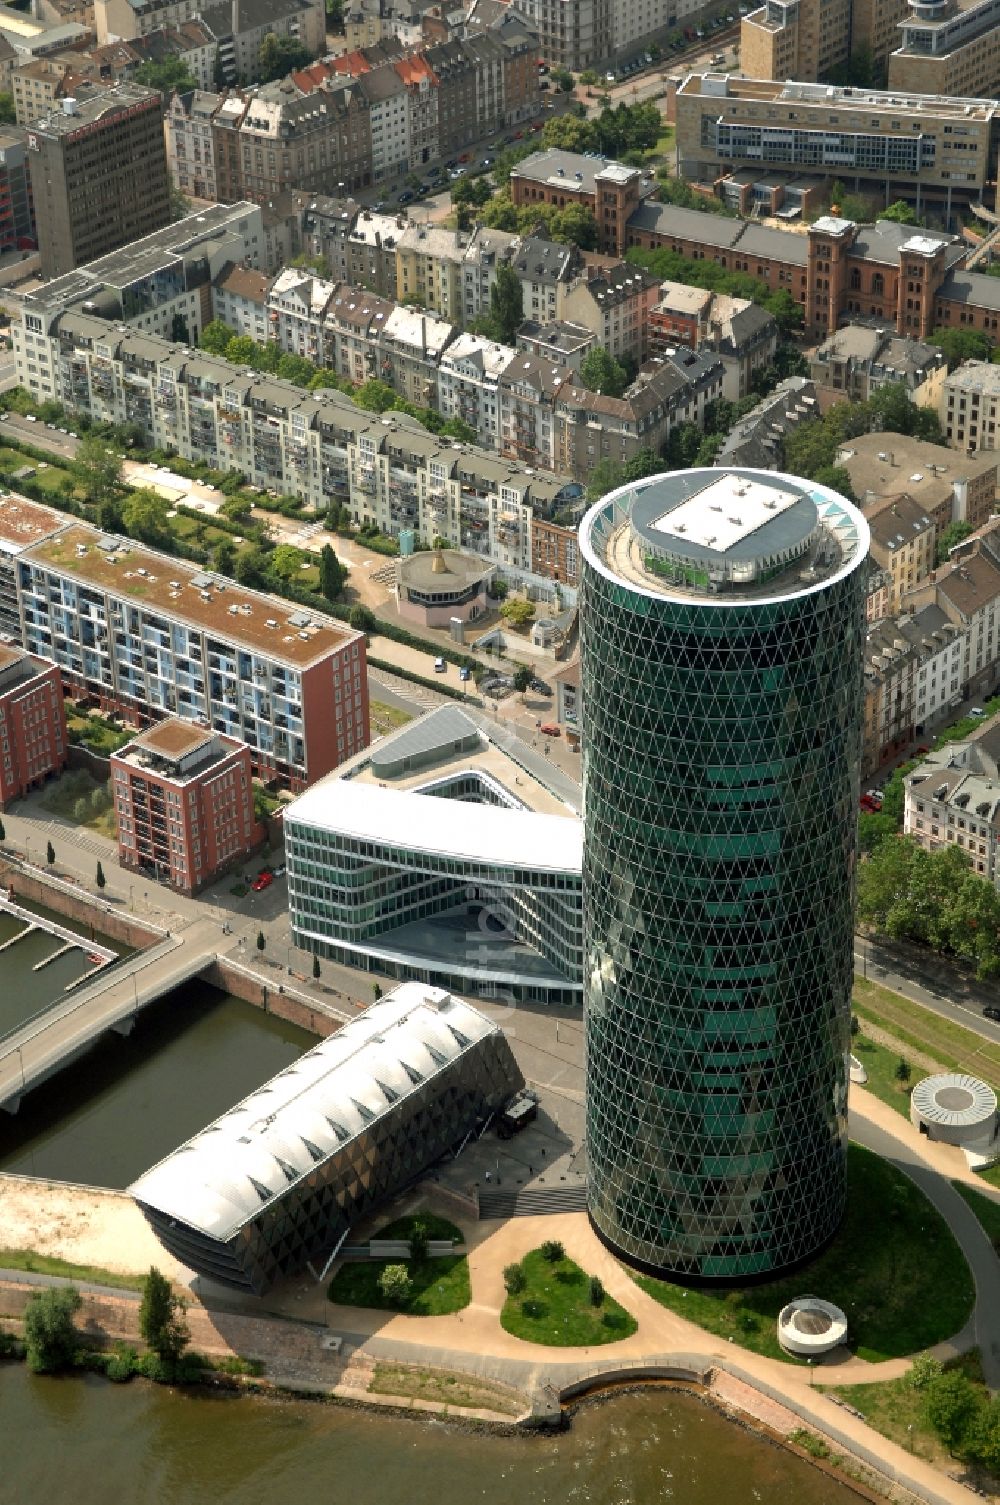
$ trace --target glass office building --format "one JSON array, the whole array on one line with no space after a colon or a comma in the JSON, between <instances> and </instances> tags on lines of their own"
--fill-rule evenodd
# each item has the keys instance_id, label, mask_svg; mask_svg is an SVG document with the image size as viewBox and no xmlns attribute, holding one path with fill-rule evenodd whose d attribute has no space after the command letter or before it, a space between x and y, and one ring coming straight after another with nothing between
<instances>
[{"instance_id":1,"label":"glass office building","mask_svg":"<svg viewBox=\"0 0 1000 1505\"><path fill-rule=\"evenodd\" d=\"M846 1113L868 524L853 506L821 486L770 472L697 470L661 476L613 491L589 511L580 530L584 570L581 618L584 749L584 915L589 1209L594 1228L609 1246L639 1267L685 1280L746 1280L790 1267L819 1250L838 1228L845 1201Z\"/></svg>"},{"instance_id":2,"label":"glass office building","mask_svg":"<svg viewBox=\"0 0 1000 1505\"><path fill-rule=\"evenodd\" d=\"M213 1280L262 1294L280 1277L299 1272L311 1259L325 1260L355 1223L419 1178L447 1152L455 1151L524 1085L502 1029L459 998L421 984L405 982L311 1050L141 1176L129 1189L162 1244L184 1265Z\"/></svg>"}]
</instances>

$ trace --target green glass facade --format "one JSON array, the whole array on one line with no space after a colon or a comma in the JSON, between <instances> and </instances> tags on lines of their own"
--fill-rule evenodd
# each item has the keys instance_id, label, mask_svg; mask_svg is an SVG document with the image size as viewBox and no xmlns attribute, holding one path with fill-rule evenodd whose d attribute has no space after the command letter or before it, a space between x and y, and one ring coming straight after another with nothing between
<instances>
[{"instance_id":1,"label":"green glass facade","mask_svg":"<svg viewBox=\"0 0 1000 1505\"><path fill-rule=\"evenodd\" d=\"M796 568L776 578L764 559L756 591L707 591L620 568L613 540L644 488L624 488L591 509L580 530L584 568L581 620L585 830L584 907L589 1205L593 1226L608 1244L632 1263L686 1280L740 1280L790 1267L818 1250L837 1229L845 1199L847 1064L853 955L854 874L860 746L866 526L856 510L819 486L762 473L761 481L797 487L817 506L826 572L818 585ZM696 472L652 483L692 487Z\"/></svg>"}]
</instances>

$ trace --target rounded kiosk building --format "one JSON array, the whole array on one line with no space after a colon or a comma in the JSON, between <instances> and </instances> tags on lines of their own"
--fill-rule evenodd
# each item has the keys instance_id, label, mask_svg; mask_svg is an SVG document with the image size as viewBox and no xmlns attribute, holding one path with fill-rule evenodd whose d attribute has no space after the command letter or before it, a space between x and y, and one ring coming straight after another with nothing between
<instances>
[{"instance_id":1,"label":"rounded kiosk building","mask_svg":"<svg viewBox=\"0 0 1000 1505\"><path fill-rule=\"evenodd\" d=\"M618 489L590 509L582 524L581 670L584 741L584 915L589 1211L595 1230L614 1251L641 1268L689 1281L761 1278L813 1255L836 1231L845 1203L847 1081L868 526L859 511L826 487L771 472L703 469L667 474Z\"/></svg>"}]
</instances>

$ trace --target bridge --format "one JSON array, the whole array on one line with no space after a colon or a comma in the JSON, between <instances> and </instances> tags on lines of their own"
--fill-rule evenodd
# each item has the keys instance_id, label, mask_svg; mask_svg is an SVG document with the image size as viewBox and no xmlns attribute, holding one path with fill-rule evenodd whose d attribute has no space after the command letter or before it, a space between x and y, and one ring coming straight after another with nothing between
<instances>
[{"instance_id":1,"label":"bridge","mask_svg":"<svg viewBox=\"0 0 1000 1505\"><path fill-rule=\"evenodd\" d=\"M185 929L182 936L169 935L150 948L105 971L63 999L57 1000L0 1038L0 1108L14 1114L23 1096L91 1047L106 1032L130 1033L138 1012L184 982L198 975L217 959L218 921L199 920Z\"/></svg>"}]
</instances>

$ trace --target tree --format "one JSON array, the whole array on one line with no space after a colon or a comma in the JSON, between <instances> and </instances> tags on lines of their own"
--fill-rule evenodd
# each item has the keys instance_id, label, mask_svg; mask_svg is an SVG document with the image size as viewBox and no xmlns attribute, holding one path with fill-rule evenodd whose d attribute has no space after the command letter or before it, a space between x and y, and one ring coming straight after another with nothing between
<instances>
[{"instance_id":1,"label":"tree","mask_svg":"<svg viewBox=\"0 0 1000 1505\"><path fill-rule=\"evenodd\" d=\"M581 250L591 251L596 248L598 240L598 230L597 223L592 211L582 204L571 204L559 211L551 218L550 233L553 240L578 246Z\"/></svg>"},{"instance_id":2,"label":"tree","mask_svg":"<svg viewBox=\"0 0 1000 1505\"><path fill-rule=\"evenodd\" d=\"M148 87L157 89L164 94L175 92L188 93L199 88L198 80L193 76L185 63L179 57L171 57L159 62L152 61L141 64L137 69L135 75L138 82Z\"/></svg>"},{"instance_id":3,"label":"tree","mask_svg":"<svg viewBox=\"0 0 1000 1505\"><path fill-rule=\"evenodd\" d=\"M296 546L287 544L279 544L273 551L270 557L270 567L274 574L287 581L297 577L306 558L304 552Z\"/></svg>"},{"instance_id":4,"label":"tree","mask_svg":"<svg viewBox=\"0 0 1000 1505\"><path fill-rule=\"evenodd\" d=\"M603 346L595 345L582 360L580 368L580 380L590 391L613 397L620 397L627 386L628 378L624 367Z\"/></svg>"},{"instance_id":5,"label":"tree","mask_svg":"<svg viewBox=\"0 0 1000 1505\"><path fill-rule=\"evenodd\" d=\"M257 936L256 945L258 952L263 953L266 947L266 938L262 929L260 929Z\"/></svg>"},{"instance_id":6,"label":"tree","mask_svg":"<svg viewBox=\"0 0 1000 1505\"><path fill-rule=\"evenodd\" d=\"M1000 1472L1000 1401L995 1397L986 1403L981 1404L967 1432L965 1444L967 1454L995 1476Z\"/></svg>"},{"instance_id":7,"label":"tree","mask_svg":"<svg viewBox=\"0 0 1000 1505\"><path fill-rule=\"evenodd\" d=\"M525 1289L527 1282L525 1273L520 1263L511 1263L503 1268L503 1278L505 1289L508 1295L515 1296L521 1293Z\"/></svg>"},{"instance_id":8,"label":"tree","mask_svg":"<svg viewBox=\"0 0 1000 1505\"><path fill-rule=\"evenodd\" d=\"M181 312L176 312L172 315L171 326L171 340L185 345L190 345L190 331L187 319Z\"/></svg>"},{"instance_id":9,"label":"tree","mask_svg":"<svg viewBox=\"0 0 1000 1505\"><path fill-rule=\"evenodd\" d=\"M550 1263L557 1263L563 1259L565 1253L563 1244L557 1240L545 1240L541 1246L541 1252L544 1259Z\"/></svg>"},{"instance_id":10,"label":"tree","mask_svg":"<svg viewBox=\"0 0 1000 1505\"><path fill-rule=\"evenodd\" d=\"M236 546L230 539L223 539L216 546L213 556L213 567L216 572L223 575L231 576L234 572L236 556Z\"/></svg>"},{"instance_id":11,"label":"tree","mask_svg":"<svg viewBox=\"0 0 1000 1505\"><path fill-rule=\"evenodd\" d=\"M106 885L106 878L101 861L98 860L96 868L95 880L99 889L103 891Z\"/></svg>"},{"instance_id":12,"label":"tree","mask_svg":"<svg viewBox=\"0 0 1000 1505\"><path fill-rule=\"evenodd\" d=\"M168 501L151 490L139 490L132 493L123 503L122 516L124 527L129 536L154 546L170 545L171 537L168 514L170 509Z\"/></svg>"},{"instance_id":13,"label":"tree","mask_svg":"<svg viewBox=\"0 0 1000 1505\"><path fill-rule=\"evenodd\" d=\"M383 991L379 983L375 982L373 985L373 998L375 1002L379 1001L383 995Z\"/></svg>"},{"instance_id":14,"label":"tree","mask_svg":"<svg viewBox=\"0 0 1000 1505\"><path fill-rule=\"evenodd\" d=\"M139 1314L140 1332L144 1343L166 1364L176 1364L189 1340L190 1332L184 1318L186 1308L183 1299L174 1293L169 1282L155 1266L151 1266L143 1282L143 1291Z\"/></svg>"},{"instance_id":15,"label":"tree","mask_svg":"<svg viewBox=\"0 0 1000 1505\"><path fill-rule=\"evenodd\" d=\"M321 968L320 959L318 953L313 953L312 972L312 977L317 980L321 977Z\"/></svg>"},{"instance_id":16,"label":"tree","mask_svg":"<svg viewBox=\"0 0 1000 1505\"><path fill-rule=\"evenodd\" d=\"M373 612L365 606L360 604L355 604L350 609L348 616L349 625L355 630L370 634L376 630L377 620Z\"/></svg>"},{"instance_id":17,"label":"tree","mask_svg":"<svg viewBox=\"0 0 1000 1505\"><path fill-rule=\"evenodd\" d=\"M259 356L259 346L250 336L242 335L233 335L229 341L223 353L225 359L235 365L258 367L260 363Z\"/></svg>"},{"instance_id":18,"label":"tree","mask_svg":"<svg viewBox=\"0 0 1000 1505\"><path fill-rule=\"evenodd\" d=\"M266 550L257 543L238 554L234 566L234 577L238 583L252 588L261 586L266 583L268 572L268 555Z\"/></svg>"},{"instance_id":19,"label":"tree","mask_svg":"<svg viewBox=\"0 0 1000 1505\"><path fill-rule=\"evenodd\" d=\"M599 1307L603 1304L605 1297L605 1291L602 1280L597 1275L591 1275L589 1282L589 1297L592 1306Z\"/></svg>"},{"instance_id":20,"label":"tree","mask_svg":"<svg viewBox=\"0 0 1000 1505\"><path fill-rule=\"evenodd\" d=\"M852 1038L855 1038L860 1032L860 1021L857 1015L852 1013L850 1021L850 1033Z\"/></svg>"},{"instance_id":21,"label":"tree","mask_svg":"<svg viewBox=\"0 0 1000 1505\"><path fill-rule=\"evenodd\" d=\"M409 1237L410 1253L411 1262L421 1263L428 1258L429 1239L430 1235L427 1222L421 1218L416 1218L411 1226Z\"/></svg>"},{"instance_id":22,"label":"tree","mask_svg":"<svg viewBox=\"0 0 1000 1505\"><path fill-rule=\"evenodd\" d=\"M343 11L343 0L326 0L326 12L329 30L333 32L340 32L344 30Z\"/></svg>"},{"instance_id":23,"label":"tree","mask_svg":"<svg viewBox=\"0 0 1000 1505\"><path fill-rule=\"evenodd\" d=\"M550 80L560 92L568 93L572 92L575 86L574 75L567 69L555 67L550 69Z\"/></svg>"},{"instance_id":24,"label":"tree","mask_svg":"<svg viewBox=\"0 0 1000 1505\"><path fill-rule=\"evenodd\" d=\"M4 92L0 92L0 124L13 124L16 120L16 112L14 98L12 93Z\"/></svg>"},{"instance_id":25,"label":"tree","mask_svg":"<svg viewBox=\"0 0 1000 1505\"><path fill-rule=\"evenodd\" d=\"M504 601L500 608L500 617L513 628L525 628L534 620L534 607L532 603L521 597L511 597Z\"/></svg>"},{"instance_id":26,"label":"tree","mask_svg":"<svg viewBox=\"0 0 1000 1505\"><path fill-rule=\"evenodd\" d=\"M46 853L46 861L49 866L53 865L56 859L56 855L54 847L50 839L47 844Z\"/></svg>"},{"instance_id":27,"label":"tree","mask_svg":"<svg viewBox=\"0 0 1000 1505\"><path fill-rule=\"evenodd\" d=\"M947 562L950 550L972 533L973 529L968 522L959 520L953 522L943 529L938 536L936 548L936 563L939 565Z\"/></svg>"},{"instance_id":28,"label":"tree","mask_svg":"<svg viewBox=\"0 0 1000 1505\"><path fill-rule=\"evenodd\" d=\"M394 1306L401 1308L407 1304L412 1292L412 1280L404 1264L386 1264L378 1278L378 1285L380 1293L385 1301Z\"/></svg>"},{"instance_id":29,"label":"tree","mask_svg":"<svg viewBox=\"0 0 1000 1505\"><path fill-rule=\"evenodd\" d=\"M591 502L596 501L625 482L624 469L619 463L603 457L592 467L586 487L586 499ZM689 461L684 463L690 464L694 462L695 451L692 451ZM701 438L701 429L696 433L699 443ZM693 430L695 425L689 425Z\"/></svg>"},{"instance_id":30,"label":"tree","mask_svg":"<svg viewBox=\"0 0 1000 1505\"><path fill-rule=\"evenodd\" d=\"M199 346L209 353L220 357L225 356L229 344L235 337L235 331L220 319L214 319L204 327L199 342Z\"/></svg>"},{"instance_id":31,"label":"tree","mask_svg":"<svg viewBox=\"0 0 1000 1505\"><path fill-rule=\"evenodd\" d=\"M277 374L280 378L301 386L308 386L316 371L315 365L306 358L294 353L286 352L279 357L277 368Z\"/></svg>"},{"instance_id":32,"label":"tree","mask_svg":"<svg viewBox=\"0 0 1000 1505\"><path fill-rule=\"evenodd\" d=\"M977 1413L979 1402L976 1392L969 1379L959 1370L947 1370L932 1379L925 1388L925 1410L928 1419L953 1456L961 1446Z\"/></svg>"},{"instance_id":33,"label":"tree","mask_svg":"<svg viewBox=\"0 0 1000 1505\"><path fill-rule=\"evenodd\" d=\"M72 1365L78 1348L78 1337L72 1320L82 1304L79 1292L73 1286L46 1289L31 1296L26 1307L24 1317L24 1334L28 1367L35 1373L52 1373Z\"/></svg>"},{"instance_id":34,"label":"tree","mask_svg":"<svg viewBox=\"0 0 1000 1505\"><path fill-rule=\"evenodd\" d=\"M905 225L913 225L918 222L916 213L910 205L902 200L896 200L881 213L881 218Z\"/></svg>"},{"instance_id":35,"label":"tree","mask_svg":"<svg viewBox=\"0 0 1000 1505\"><path fill-rule=\"evenodd\" d=\"M529 687L533 677L533 672L529 665L520 664L515 667L513 678L513 686L515 691L522 696Z\"/></svg>"},{"instance_id":36,"label":"tree","mask_svg":"<svg viewBox=\"0 0 1000 1505\"><path fill-rule=\"evenodd\" d=\"M523 320L523 290L521 282L513 268L505 263L498 267L490 298L490 316L495 325L497 340L502 343L512 343L515 332Z\"/></svg>"},{"instance_id":37,"label":"tree","mask_svg":"<svg viewBox=\"0 0 1000 1505\"><path fill-rule=\"evenodd\" d=\"M232 521L242 523L248 521L251 517L253 506L252 500L248 497L243 495L229 496L222 504L220 510L223 516Z\"/></svg>"},{"instance_id":38,"label":"tree","mask_svg":"<svg viewBox=\"0 0 1000 1505\"><path fill-rule=\"evenodd\" d=\"M933 331L927 340L942 350L946 357L950 371L967 360L989 360L991 349L990 341L985 334L973 329L944 328Z\"/></svg>"},{"instance_id":39,"label":"tree","mask_svg":"<svg viewBox=\"0 0 1000 1505\"><path fill-rule=\"evenodd\" d=\"M894 1072L895 1079L904 1085L909 1082L911 1075L911 1067L904 1057L900 1057Z\"/></svg>"},{"instance_id":40,"label":"tree","mask_svg":"<svg viewBox=\"0 0 1000 1505\"><path fill-rule=\"evenodd\" d=\"M289 73L305 67L312 59L312 53L294 37L279 37L272 33L268 33L261 44L258 56L260 80L264 82L280 79Z\"/></svg>"},{"instance_id":41,"label":"tree","mask_svg":"<svg viewBox=\"0 0 1000 1505\"><path fill-rule=\"evenodd\" d=\"M80 439L73 465L74 474L90 502L100 507L116 496L121 486L121 456L109 447L107 440L92 434L86 434Z\"/></svg>"},{"instance_id":42,"label":"tree","mask_svg":"<svg viewBox=\"0 0 1000 1505\"><path fill-rule=\"evenodd\" d=\"M319 583L320 592L330 602L337 601L342 595L347 576L347 570L340 562L332 546L328 543L323 546L320 554Z\"/></svg>"}]
</instances>

